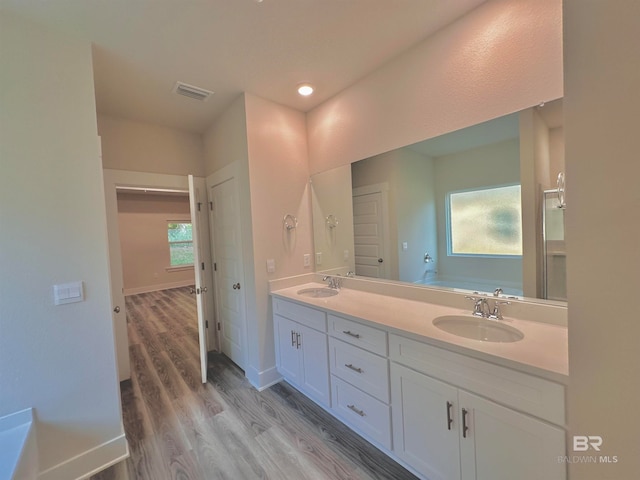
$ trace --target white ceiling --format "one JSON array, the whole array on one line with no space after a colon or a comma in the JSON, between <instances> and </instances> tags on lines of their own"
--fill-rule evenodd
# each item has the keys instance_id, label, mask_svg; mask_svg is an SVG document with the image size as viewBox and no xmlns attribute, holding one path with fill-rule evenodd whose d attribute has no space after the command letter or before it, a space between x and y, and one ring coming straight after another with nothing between
<instances>
[{"instance_id":1,"label":"white ceiling","mask_svg":"<svg viewBox=\"0 0 640 480\"><path fill-rule=\"evenodd\" d=\"M263 0L79 0L0 0L1 8L93 43L94 74L98 112L201 133L206 130L220 114L243 90L302 111L308 111L486 0ZM177 80L214 91L215 95L204 103L171 93ZM296 93L296 85L302 82L311 82L316 88L314 95L305 99Z\"/></svg>"}]
</instances>

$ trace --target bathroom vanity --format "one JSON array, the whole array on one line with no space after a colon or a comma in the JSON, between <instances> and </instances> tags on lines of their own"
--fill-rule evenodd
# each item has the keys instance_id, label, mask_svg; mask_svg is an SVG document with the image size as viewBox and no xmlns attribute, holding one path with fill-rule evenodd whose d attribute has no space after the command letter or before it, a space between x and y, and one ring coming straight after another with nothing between
<instances>
[{"instance_id":1,"label":"bathroom vanity","mask_svg":"<svg viewBox=\"0 0 640 480\"><path fill-rule=\"evenodd\" d=\"M473 305L459 295L458 304L469 305L467 309L345 287L333 293L323 284L311 283L272 290L277 368L285 380L384 452L422 478L433 480L478 479L566 479L565 450L565 385L568 380L566 326L519 319L509 317L510 306L505 308L503 320L480 319L471 315ZM497 337L475 323L488 321L498 329ZM502 325L519 334L505 340L501 335Z\"/></svg>"}]
</instances>

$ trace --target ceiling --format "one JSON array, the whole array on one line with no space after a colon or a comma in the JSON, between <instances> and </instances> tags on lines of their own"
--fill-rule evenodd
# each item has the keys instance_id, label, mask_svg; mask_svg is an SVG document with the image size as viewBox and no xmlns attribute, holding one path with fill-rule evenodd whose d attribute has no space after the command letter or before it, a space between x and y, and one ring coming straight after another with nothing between
<instances>
[{"instance_id":1,"label":"ceiling","mask_svg":"<svg viewBox=\"0 0 640 480\"><path fill-rule=\"evenodd\" d=\"M381 66L389 60L476 7L486 0L196 0L0 0L0 8L92 43L97 108L100 113L158 124L199 133L204 132L221 112L242 92L248 92L304 112L308 111ZM171 93L177 80L216 92L205 103ZM311 82L317 90L311 97L300 97L295 88L301 82Z\"/></svg>"}]
</instances>

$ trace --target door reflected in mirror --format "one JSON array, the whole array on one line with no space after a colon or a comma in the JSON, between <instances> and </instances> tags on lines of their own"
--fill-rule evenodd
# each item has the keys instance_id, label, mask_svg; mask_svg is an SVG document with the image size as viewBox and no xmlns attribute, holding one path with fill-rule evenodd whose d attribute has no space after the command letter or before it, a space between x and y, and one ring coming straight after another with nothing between
<instances>
[{"instance_id":1,"label":"door reflected in mirror","mask_svg":"<svg viewBox=\"0 0 640 480\"><path fill-rule=\"evenodd\" d=\"M552 102L352 163L352 164L312 176L314 238L318 271L341 269L360 275L440 288L451 288L492 293L497 288L502 288L505 295L523 297L565 300L564 239L559 237L557 225L564 217L554 213L543 218L548 195L555 190L558 173L564 171L564 145L561 99ZM544 218L552 218L555 226L550 246L546 243ZM547 271L552 264L553 295L548 295L550 291ZM340 222L331 228L326 219L330 216Z\"/></svg>"}]
</instances>

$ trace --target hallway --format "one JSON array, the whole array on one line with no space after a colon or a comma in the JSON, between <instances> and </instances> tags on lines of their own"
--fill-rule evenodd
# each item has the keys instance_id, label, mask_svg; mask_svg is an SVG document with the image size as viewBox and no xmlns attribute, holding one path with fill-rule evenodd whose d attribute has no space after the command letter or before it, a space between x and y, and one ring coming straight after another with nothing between
<instances>
[{"instance_id":1,"label":"hallway","mask_svg":"<svg viewBox=\"0 0 640 480\"><path fill-rule=\"evenodd\" d=\"M132 380L121 385L124 423L131 454L128 460L94 476L93 480L227 479L231 480L254 479L408 479L416 478L284 382L259 393L249 384L241 370L220 353L209 353L208 384L200 384L195 300L185 288L128 296L126 300L132 374Z\"/></svg>"}]
</instances>

